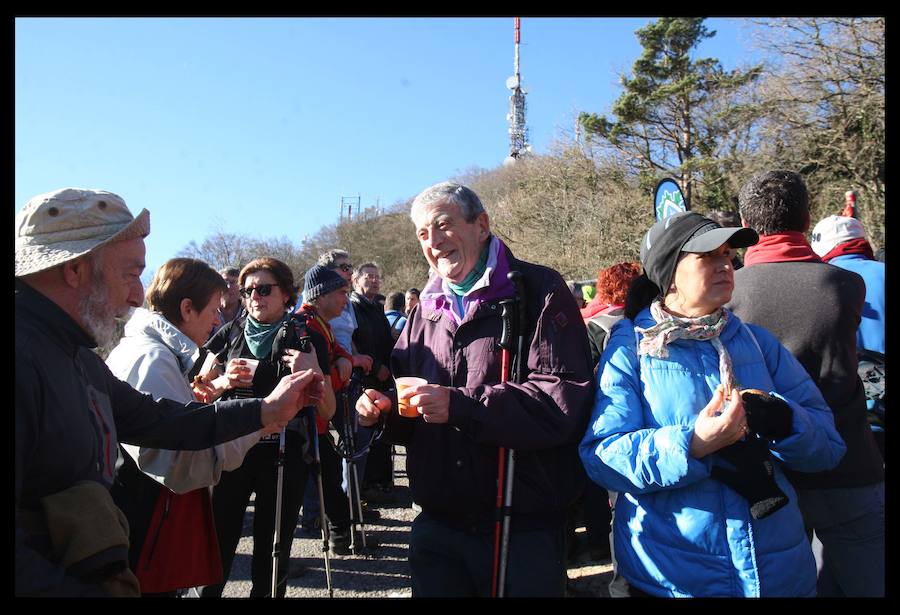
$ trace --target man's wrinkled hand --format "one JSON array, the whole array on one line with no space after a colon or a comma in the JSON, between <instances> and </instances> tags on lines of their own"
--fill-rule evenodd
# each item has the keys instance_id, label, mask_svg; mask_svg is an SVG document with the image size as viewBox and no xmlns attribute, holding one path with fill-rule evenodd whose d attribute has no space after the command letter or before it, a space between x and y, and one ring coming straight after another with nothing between
<instances>
[{"instance_id":1,"label":"man's wrinkled hand","mask_svg":"<svg viewBox=\"0 0 900 615\"><path fill-rule=\"evenodd\" d=\"M263 427L269 427L273 422L283 427L294 417L299 409L317 403L321 398L324 392L324 379L321 373L313 370L305 370L292 373L282 378L271 393L262 400L261 419Z\"/></svg>"},{"instance_id":2,"label":"man's wrinkled hand","mask_svg":"<svg viewBox=\"0 0 900 615\"><path fill-rule=\"evenodd\" d=\"M425 384L404 389L398 396L398 401L401 399L407 401L409 405L417 407L419 412L427 423L447 423L449 418L450 388L433 384Z\"/></svg>"},{"instance_id":3,"label":"man's wrinkled hand","mask_svg":"<svg viewBox=\"0 0 900 615\"><path fill-rule=\"evenodd\" d=\"M356 406L356 410L360 418L358 423L367 427L375 425L377 423L382 412L390 412L392 405L390 398L378 391L373 389L365 389L362 395L357 399Z\"/></svg>"}]
</instances>

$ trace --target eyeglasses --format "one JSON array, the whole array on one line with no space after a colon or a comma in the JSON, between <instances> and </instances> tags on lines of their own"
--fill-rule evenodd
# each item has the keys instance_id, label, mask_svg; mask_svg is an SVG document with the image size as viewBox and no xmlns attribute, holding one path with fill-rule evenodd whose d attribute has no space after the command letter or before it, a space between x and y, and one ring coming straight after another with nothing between
<instances>
[{"instance_id":1,"label":"eyeglasses","mask_svg":"<svg viewBox=\"0 0 900 615\"><path fill-rule=\"evenodd\" d=\"M265 297L270 295L275 284L261 284L255 287L243 288L240 289L240 294L244 297L249 299L255 290L259 296Z\"/></svg>"},{"instance_id":2,"label":"eyeglasses","mask_svg":"<svg viewBox=\"0 0 900 615\"><path fill-rule=\"evenodd\" d=\"M337 265L333 265L334 270L335 269L339 269L346 273L352 272L353 268L353 264L344 263L343 264Z\"/></svg>"}]
</instances>

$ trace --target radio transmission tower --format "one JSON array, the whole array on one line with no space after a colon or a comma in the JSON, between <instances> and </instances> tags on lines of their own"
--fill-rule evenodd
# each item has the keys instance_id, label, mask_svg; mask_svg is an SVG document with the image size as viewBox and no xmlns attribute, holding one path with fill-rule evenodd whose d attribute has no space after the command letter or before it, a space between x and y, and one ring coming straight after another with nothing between
<instances>
[{"instance_id":1,"label":"radio transmission tower","mask_svg":"<svg viewBox=\"0 0 900 615\"><path fill-rule=\"evenodd\" d=\"M525 120L526 104L525 97L526 91L521 88L520 63L520 17L515 17L514 22L515 31L514 44L514 75L507 79L506 87L513 92L509 99L509 111L507 118L509 123L510 153L505 163L513 163L518 157L531 150L528 140L528 131Z\"/></svg>"},{"instance_id":2,"label":"radio transmission tower","mask_svg":"<svg viewBox=\"0 0 900 615\"><path fill-rule=\"evenodd\" d=\"M354 213L353 206L356 205L356 215L358 216L360 212L360 196L359 194L355 197L348 197L342 196L341 199L340 221L343 222L345 213L346 210L347 222L351 221Z\"/></svg>"}]
</instances>

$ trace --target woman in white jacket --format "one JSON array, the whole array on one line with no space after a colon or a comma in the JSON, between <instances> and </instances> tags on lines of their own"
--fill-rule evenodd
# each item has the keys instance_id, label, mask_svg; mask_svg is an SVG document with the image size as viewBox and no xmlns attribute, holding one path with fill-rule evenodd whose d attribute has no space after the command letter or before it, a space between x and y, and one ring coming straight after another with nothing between
<instances>
[{"instance_id":1,"label":"woman in white jacket","mask_svg":"<svg viewBox=\"0 0 900 615\"><path fill-rule=\"evenodd\" d=\"M235 469L264 432L260 431L201 451L175 451L120 444L120 467L112 493L117 504L127 516L130 526L130 564L141 583L142 594L175 594L184 589L216 583L222 580L221 564L210 500L209 488L218 482L222 472ZM188 258L176 258L168 261L157 271L146 293L146 308L137 308L125 327L125 335L106 361L113 374L156 399L165 398L189 403L196 399L187 375L194 365L199 349L217 323L219 304L226 285L221 276L204 262Z\"/></svg>"}]
</instances>

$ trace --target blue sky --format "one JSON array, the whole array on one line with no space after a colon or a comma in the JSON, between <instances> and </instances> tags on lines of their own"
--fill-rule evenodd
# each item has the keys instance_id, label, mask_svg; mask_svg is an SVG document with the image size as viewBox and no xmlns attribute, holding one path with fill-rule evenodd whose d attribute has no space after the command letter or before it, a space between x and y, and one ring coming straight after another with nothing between
<instances>
[{"instance_id":1,"label":"blue sky","mask_svg":"<svg viewBox=\"0 0 900 615\"><path fill-rule=\"evenodd\" d=\"M15 20L15 211L33 195L64 187L98 188L121 194L133 212L150 209L152 231L147 241L147 275L193 240L199 242L216 230L265 237L287 237L296 242L337 221L342 197L360 195L363 206L389 206L432 184L474 167L493 169L508 155L506 79L513 73L513 18L28 18ZM521 73L527 93L527 120L534 152L546 153L554 140L573 129L578 111L607 112L620 93L617 74L628 71L642 50L633 32L652 20L648 18L522 18ZM754 60L743 20L716 18L706 23L719 34L701 45L698 55L718 57L727 70Z\"/></svg>"}]
</instances>

